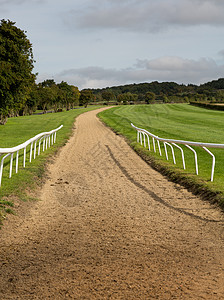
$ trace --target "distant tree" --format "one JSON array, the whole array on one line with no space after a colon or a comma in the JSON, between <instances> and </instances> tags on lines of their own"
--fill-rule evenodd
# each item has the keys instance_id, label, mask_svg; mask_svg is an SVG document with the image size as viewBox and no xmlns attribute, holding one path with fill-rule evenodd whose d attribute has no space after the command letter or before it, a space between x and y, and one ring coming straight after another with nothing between
<instances>
[{"instance_id":1,"label":"distant tree","mask_svg":"<svg viewBox=\"0 0 224 300\"><path fill-rule=\"evenodd\" d=\"M92 91L92 90L89 89L85 89L80 92L79 105L82 106L87 107L88 103L94 98Z\"/></svg>"},{"instance_id":2,"label":"distant tree","mask_svg":"<svg viewBox=\"0 0 224 300\"><path fill-rule=\"evenodd\" d=\"M115 98L115 96L113 92L109 90L106 90L102 92L102 96L103 100L110 101L114 100Z\"/></svg>"},{"instance_id":3,"label":"distant tree","mask_svg":"<svg viewBox=\"0 0 224 300\"><path fill-rule=\"evenodd\" d=\"M20 110L24 107L35 80L35 76L32 72L34 66L34 62L32 50L32 46L24 31L16 27L14 22L2 19L0 25L0 124L5 124L9 115L18 115Z\"/></svg>"},{"instance_id":4,"label":"distant tree","mask_svg":"<svg viewBox=\"0 0 224 300\"><path fill-rule=\"evenodd\" d=\"M51 106L52 102L54 98L54 93L52 92L52 88L48 86L44 86L40 83L39 85L38 83L38 92L39 98L38 109L44 110L43 111L45 114L47 111Z\"/></svg>"},{"instance_id":5,"label":"distant tree","mask_svg":"<svg viewBox=\"0 0 224 300\"><path fill-rule=\"evenodd\" d=\"M138 99L136 99L140 102L141 102L145 101L145 97L144 94L140 93L139 95L138 93Z\"/></svg>"},{"instance_id":6,"label":"distant tree","mask_svg":"<svg viewBox=\"0 0 224 300\"><path fill-rule=\"evenodd\" d=\"M100 102L103 101L102 94L100 93L98 93L93 96L95 96L95 100L96 102Z\"/></svg>"},{"instance_id":7,"label":"distant tree","mask_svg":"<svg viewBox=\"0 0 224 300\"><path fill-rule=\"evenodd\" d=\"M71 85L72 92L73 96L73 100L71 104L72 108L74 108L74 106L78 106L79 104L80 93L78 87Z\"/></svg>"},{"instance_id":8,"label":"distant tree","mask_svg":"<svg viewBox=\"0 0 224 300\"><path fill-rule=\"evenodd\" d=\"M184 102L189 103L189 99L186 95L184 98Z\"/></svg>"},{"instance_id":9,"label":"distant tree","mask_svg":"<svg viewBox=\"0 0 224 300\"><path fill-rule=\"evenodd\" d=\"M145 95L145 102L148 104L152 103L155 99L155 93L151 92L147 92Z\"/></svg>"},{"instance_id":10,"label":"distant tree","mask_svg":"<svg viewBox=\"0 0 224 300\"><path fill-rule=\"evenodd\" d=\"M58 111L58 108L60 104L59 97L58 98L59 93L59 89L56 83L54 84L53 85L49 87L51 91L51 95L49 100L51 108L52 107L55 113L56 112Z\"/></svg>"},{"instance_id":11,"label":"distant tree","mask_svg":"<svg viewBox=\"0 0 224 300\"><path fill-rule=\"evenodd\" d=\"M74 105L75 97L76 97L78 97L78 93L77 95L76 92L76 88L75 87L70 85L66 82L62 81L62 82L58 84L58 86L60 90L60 96L61 104L62 102L66 109L66 110L70 110Z\"/></svg>"},{"instance_id":12,"label":"distant tree","mask_svg":"<svg viewBox=\"0 0 224 300\"><path fill-rule=\"evenodd\" d=\"M24 115L28 114L29 115L33 114L33 113L37 108L37 106L39 102L39 96L36 84L33 84L33 87L31 92L30 93L29 97L26 102L25 105L21 111L20 109L20 115Z\"/></svg>"},{"instance_id":13,"label":"distant tree","mask_svg":"<svg viewBox=\"0 0 224 300\"><path fill-rule=\"evenodd\" d=\"M137 102L138 98L138 95L137 94L133 94L133 92L130 96L130 100L128 101L133 102Z\"/></svg>"},{"instance_id":14,"label":"distant tree","mask_svg":"<svg viewBox=\"0 0 224 300\"><path fill-rule=\"evenodd\" d=\"M49 108L53 108L55 113L57 111L59 103L58 95L59 93L59 89L57 85L53 79L46 79L48 80L44 80L41 84L41 86L43 90L40 92L42 92L42 96L43 98L41 100L42 105L42 109L46 112L46 109ZM44 103L45 102L47 103Z\"/></svg>"},{"instance_id":15,"label":"distant tree","mask_svg":"<svg viewBox=\"0 0 224 300\"><path fill-rule=\"evenodd\" d=\"M130 93L132 92L126 92L128 93L123 93L118 95L117 98L117 102L119 102L125 104L137 101L138 97L138 95L136 94Z\"/></svg>"},{"instance_id":16,"label":"distant tree","mask_svg":"<svg viewBox=\"0 0 224 300\"><path fill-rule=\"evenodd\" d=\"M224 90L218 90L216 94L218 95L216 96L218 101L223 102L224 100Z\"/></svg>"},{"instance_id":17,"label":"distant tree","mask_svg":"<svg viewBox=\"0 0 224 300\"><path fill-rule=\"evenodd\" d=\"M128 95L126 94L128 93L121 93L123 94L119 94L117 97L117 102L120 103L127 104L127 102L129 99Z\"/></svg>"},{"instance_id":18,"label":"distant tree","mask_svg":"<svg viewBox=\"0 0 224 300\"><path fill-rule=\"evenodd\" d=\"M117 97L117 102L120 103L122 102L122 94L119 94Z\"/></svg>"},{"instance_id":19,"label":"distant tree","mask_svg":"<svg viewBox=\"0 0 224 300\"><path fill-rule=\"evenodd\" d=\"M170 102L168 97L164 94L161 96L161 100L164 102L162 103L169 103Z\"/></svg>"}]
</instances>

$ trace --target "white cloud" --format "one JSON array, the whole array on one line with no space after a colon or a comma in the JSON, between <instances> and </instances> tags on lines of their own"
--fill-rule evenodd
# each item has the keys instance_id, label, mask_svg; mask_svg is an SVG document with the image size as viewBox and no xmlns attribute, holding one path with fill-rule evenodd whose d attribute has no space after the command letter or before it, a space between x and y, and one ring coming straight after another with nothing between
<instances>
[{"instance_id":1,"label":"white cloud","mask_svg":"<svg viewBox=\"0 0 224 300\"><path fill-rule=\"evenodd\" d=\"M77 86L81 89L86 88L101 88L107 86L121 85L131 83L136 83L156 81L162 82L163 81L173 81L179 83L189 84L190 83L199 84L223 77L224 71L224 65L217 65L214 60L206 58L202 58L198 60L186 59L178 57L161 57L156 59L146 60L139 60L132 67L124 69L107 68L95 67L77 68L66 70L53 76L56 82L61 82L62 80ZM38 80L41 81L47 78L39 77Z\"/></svg>"}]
</instances>

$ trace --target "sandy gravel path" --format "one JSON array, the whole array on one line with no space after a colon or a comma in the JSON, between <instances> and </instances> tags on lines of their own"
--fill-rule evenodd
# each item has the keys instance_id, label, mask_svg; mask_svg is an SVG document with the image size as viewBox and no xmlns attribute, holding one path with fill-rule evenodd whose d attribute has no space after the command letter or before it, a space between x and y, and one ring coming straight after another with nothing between
<instances>
[{"instance_id":1,"label":"sandy gravel path","mask_svg":"<svg viewBox=\"0 0 224 300\"><path fill-rule=\"evenodd\" d=\"M17 216L13 216L8 219L0 233L0 299L114 299L224 299L224 216L218 209L204 202L180 186L171 182L148 166L126 143L120 136L116 135L102 124L95 115L99 110L86 113L78 117L73 136L61 150L49 168L49 177L39 194L40 201L21 204Z\"/></svg>"}]
</instances>

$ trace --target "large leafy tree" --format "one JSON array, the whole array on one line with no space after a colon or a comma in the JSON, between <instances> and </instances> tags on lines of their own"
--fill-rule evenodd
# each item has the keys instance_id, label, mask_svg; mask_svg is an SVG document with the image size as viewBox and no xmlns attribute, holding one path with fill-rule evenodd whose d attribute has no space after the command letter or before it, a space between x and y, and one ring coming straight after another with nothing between
<instances>
[{"instance_id":1,"label":"large leafy tree","mask_svg":"<svg viewBox=\"0 0 224 300\"><path fill-rule=\"evenodd\" d=\"M80 92L79 105L82 106L87 107L88 103L93 100L94 96L93 95L92 90L88 89L85 89Z\"/></svg>"},{"instance_id":2,"label":"large leafy tree","mask_svg":"<svg viewBox=\"0 0 224 300\"><path fill-rule=\"evenodd\" d=\"M48 79L46 80L45 80L41 83L39 83L39 93L41 94L41 98L39 101L39 106L44 112L45 113L47 108L52 107L53 107L55 112L57 112L59 103L58 99L59 89L57 85L53 79Z\"/></svg>"},{"instance_id":3,"label":"large leafy tree","mask_svg":"<svg viewBox=\"0 0 224 300\"><path fill-rule=\"evenodd\" d=\"M156 95L152 92L149 91L145 93L145 102L148 104L153 103L154 99L155 101L155 97Z\"/></svg>"},{"instance_id":4,"label":"large leafy tree","mask_svg":"<svg viewBox=\"0 0 224 300\"><path fill-rule=\"evenodd\" d=\"M62 82L58 84L59 90L60 90L59 95L60 95L61 103L65 106L66 110L70 110L72 106L73 107L75 99L74 89L73 86L72 86L67 83L63 81Z\"/></svg>"},{"instance_id":5,"label":"large leafy tree","mask_svg":"<svg viewBox=\"0 0 224 300\"><path fill-rule=\"evenodd\" d=\"M18 115L19 111L24 107L29 95L35 80L35 76L32 72L34 66L34 62L32 50L32 45L27 37L25 32L15 26L15 22L3 19L0 23L0 124L4 124L6 122L9 115Z\"/></svg>"},{"instance_id":6,"label":"large leafy tree","mask_svg":"<svg viewBox=\"0 0 224 300\"><path fill-rule=\"evenodd\" d=\"M78 87L77 87L73 85L71 85L71 87L73 94L73 101L71 105L73 110L74 106L78 106L79 104L80 93Z\"/></svg>"},{"instance_id":7,"label":"large leafy tree","mask_svg":"<svg viewBox=\"0 0 224 300\"><path fill-rule=\"evenodd\" d=\"M107 101L109 101L107 102L111 101L115 99L115 97L114 93L110 90L104 90L102 93L102 98Z\"/></svg>"}]
</instances>

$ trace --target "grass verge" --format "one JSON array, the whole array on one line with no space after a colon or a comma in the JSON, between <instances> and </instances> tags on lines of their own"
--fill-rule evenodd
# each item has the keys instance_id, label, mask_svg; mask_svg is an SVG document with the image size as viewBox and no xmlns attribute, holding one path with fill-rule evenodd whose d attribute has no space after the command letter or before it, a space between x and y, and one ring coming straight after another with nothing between
<instances>
[{"instance_id":1,"label":"grass verge","mask_svg":"<svg viewBox=\"0 0 224 300\"><path fill-rule=\"evenodd\" d=\"M1 224L7 213L13 213L14 198L25 201L30 199L28 192L37 186L42 184L43 180L43 176L45 173L47 163L53 155L57 152L59 148L63 146L71 135L74 122L77 116L85 112L99 108L101 106L90 106L86 108L79 108L69 111L38 115L34 115L15 118L9 118L7 124L3 126L0 126L0 147L3 148L16 146L22 143L41 132L49 131L63 125L62 129L58 131L56 143L38 156L29 163L29 151L27 154L26 168L23 168L22 163L23 159L21 150L21 156L19 159L19 172L15 175L15 162L13 165L13 171L12 178L9 180L9 159L5 161L2 180L2 185L0 188L0 224Z\"/></svg>"},{"instance_id":2,"label":"grass verge","mask_svg":"<svg viewBox=\"0 0 224 300\"><path fill-rule=\"evenodd\" d=\"M195 169L194 154L188 148L184 149L186 164L186 170L183 170L182 163L181 154L179 150L175 148L176 164L175 166L172 161L172 154L170 149L168 149L169 161L166 160L165 153L163 146L161 144L162 156L160 156L157 149L156 153L148 150L136 142L136 131L129 125L132 123L138 127L143 128L161 137L185 140L219 143L224 143L223 135L224 123L224 112L214 111L209 111L205 109L191 106L186 104L175 104L159 105L122 106L113 108L100 113L99 116L101 120L118 134L123 135L131 147L148 163L155 169L159 171L171 180L184 186L196 194L213 203L218 203L220 207L224 208L224 174L223 170L224 162L224 149L211 149L216 156L216 164L214 182L210 182L211 168L212 159L202 148L195 147L198 154L199 170L199 175L195 176Z\"/></svg>"}]
</instances>

